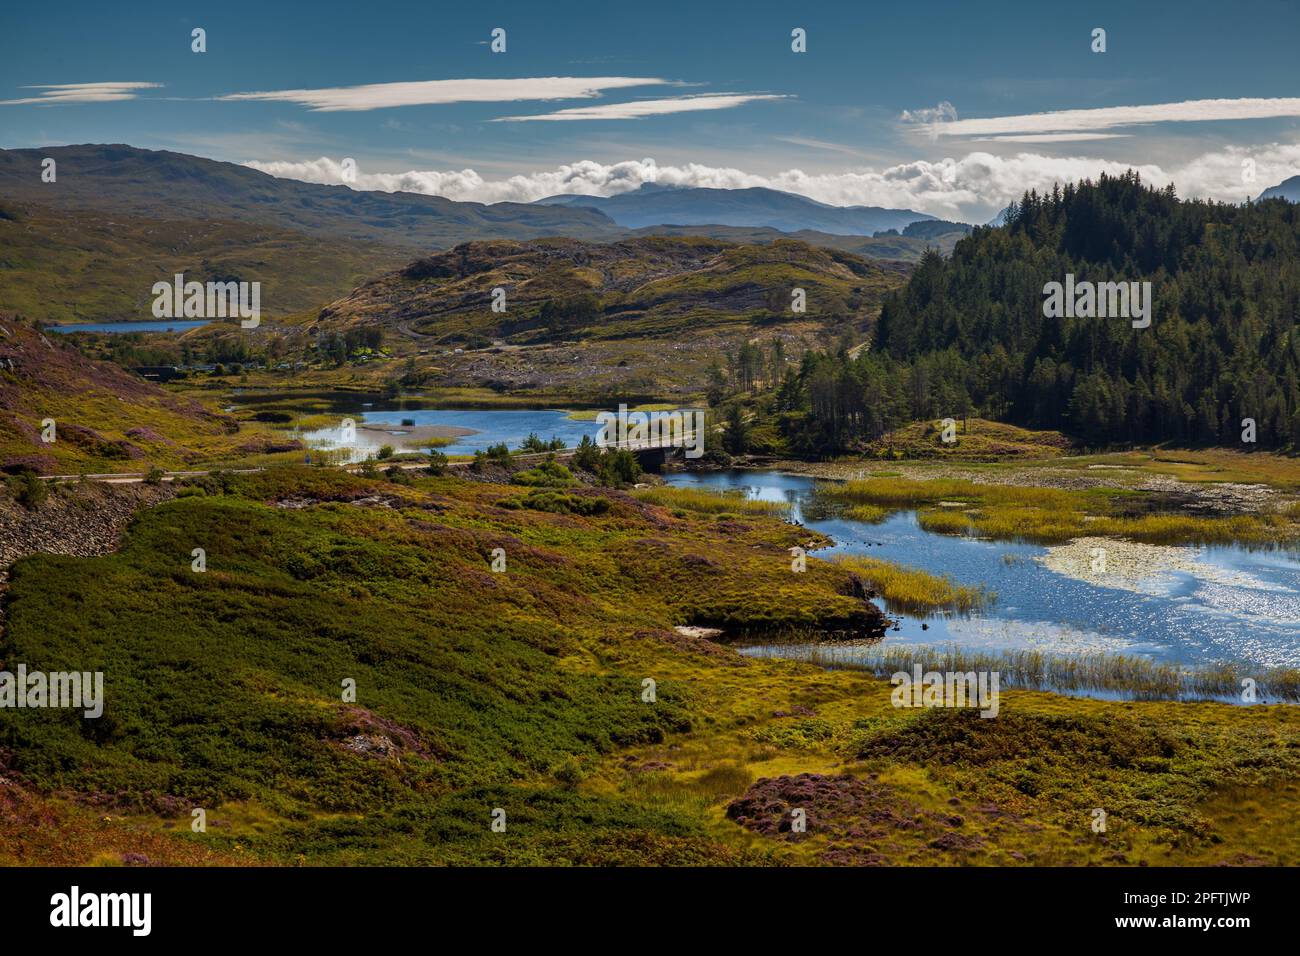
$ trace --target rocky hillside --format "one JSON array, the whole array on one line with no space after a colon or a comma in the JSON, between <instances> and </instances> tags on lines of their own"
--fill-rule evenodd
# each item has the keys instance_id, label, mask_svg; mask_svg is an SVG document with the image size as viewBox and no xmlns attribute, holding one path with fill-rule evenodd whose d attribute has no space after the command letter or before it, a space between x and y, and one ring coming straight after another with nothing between
<instances>
[{"instance_id":1,"label":"rocky hillside","mask_svg":"<svg viewBox=\"0 0 1300 956\"><path fill-rule=\"evenodd\" d=\"M378 323L436 345L475 346L498 340L519 346L556 341L682 336L721 328L743 334L783 325L825 327L863 324L876 313L881 295L899 282L898 273L853 255L789 240L765 245L741 245L701 238L648 237L605 244L566 239L473 242L420 259L366 284L321 311L318 321L326 326ZM806 311L792 311L792 293L797 287L806 293ZM492 309L495 289L504 290L503 309Z\"/></svg>"},{"instance_id":2,"label":"rocky hillside","mask_svg":"<svg viewBox=\"0 0 1300 956\"><path fill-rule=\"evenodd\" d=\"M796 357L807 348L831 349L843 341L864 342L885 294L905 281L905 269L792 240L749 246L700 237L645 237L603 244L567 239L473 242L423 258L361 286L306 320L322 333L372 325L384 327L387 341L420 353L408 380L450 386L488 387L552 402L558 394L595 402L618 400L693 400L702 394L712 362L724 364L746 341L767 347L780 340L787 356ZM792 291L805 290L805 311L792 311ZM504 291L504 311L492 310L495 289Z\"/></svg>"}]
</instances>

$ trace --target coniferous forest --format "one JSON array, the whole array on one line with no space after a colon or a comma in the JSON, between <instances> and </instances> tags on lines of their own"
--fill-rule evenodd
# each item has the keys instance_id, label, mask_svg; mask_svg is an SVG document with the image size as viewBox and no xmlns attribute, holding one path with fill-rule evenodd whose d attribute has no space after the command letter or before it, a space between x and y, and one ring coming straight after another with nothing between
<instances>
[{"instance_id":1,"label":"coniferous forest","mask_svg":"<svg viewBox=\"0 0 1300 956\"><path fill-rule=\"evenodd\" d=\"M1151 189L1132 173L1057 187L1049 196L1028 192L1005 212L1005 228L978 228L945 259L935 251L926 255L906 285L886 299L869 350L806 355L798 373L789 373L778 391L776 403L792 446L806 452L836 453L914 419L978 415L1031 427L1059 429L1090 446L1164 442L1242 447L1243 418L1255 420L1258 447L1283 448L1300 443L1300 246L1300 206L1278 199L1240 206L1179 199L1172 188ZM1071 274L1080 281L1152 282L1153 319L1149 328L1135 328L1124 318L1044 318L1044 285Z\"/></svg>"}]
</instances>

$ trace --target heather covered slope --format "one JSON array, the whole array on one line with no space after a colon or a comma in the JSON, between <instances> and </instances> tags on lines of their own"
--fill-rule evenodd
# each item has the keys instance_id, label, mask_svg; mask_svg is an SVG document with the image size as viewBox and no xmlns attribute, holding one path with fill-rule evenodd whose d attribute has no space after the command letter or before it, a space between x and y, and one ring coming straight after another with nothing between
<instances>
[{"instance_id":1,"label":"heather covered slope","mask_svg":"<svg viewBox=\"0 0 1300 956\"><path fill-rule=\"evenodd\" d=\"M10 468L25 464L43 473L74 473L80 471L146 470L150 464L177 468L201 456L233 450L241 442L238 423L193 401L172 394L111 363L86 358L53 335L45 336L11 316L0 315L0 466ZM54 420L54 441L42 441L43 421Z\"/></svg>"},{"instance_id":2,"label":"heather covered slope","mask_svg":"<svg viewBox=\"0 0 1300 956\"><path fill-rule=\"evenodd\" d=\"M868 612L843 567L811 559L806 574L791 574L787 549L811 533L760 514L723 512L691 499L662 507L604 489L572 493L608 502L603 516L535 510L527 489L431 477L400 485L325 470L283 469L213 480L139 516L118 553L100 557L34 556L15 566L0 659L51 669L103 669L108 703L101 721L28 710L0 711L0 862L124 862L127 851L153 862L631 864L695 863L976 864L1295 863L1300 860L1300 712L1293 707L1096 701L1004 689L996 721L959 711L895 708L888 682L860 673L749 658L673 627L715 621L734 631L821 625ZM807 810L807 835L783 825L793 806ZM207 833L189 831L191 808L207 810ZM191 571L191 548L207 549L207 572ZM1093 807L1107 808L1107 833L1092 832ZM508 554L504 573L489 571L493 548ZM506 811L506 832L491 831L493 809ZM356 701L342 699L343 680L356 680Z\"/></svg>"},{"instance_id":3,"label":"heather covered slope","mask_svg":"<svg viewBox=\"0 0 1300 956\"><path fill-rule=\"evenodd\" d=\"M416 194L368 192L277 178L240 165L125 146L70 146L0 151L0 307L46 322L103 321L150 318L151 285L180 271L196 281L261 281L262 307L268 318L314 309L341 296L364 281L410 261L412 256L474 240L561 237L600 241L647 235L702 236L740 243L772 243L793 237L819 247L877 259L917 261L931 245L947 253L962 232L948 231L938 235L839 235L807 229L791 234L770 227L717 225L653 226L632 232L592 209L573 204L465 203ZM47 156L58 162L56 182L41 182L41 162ZM826 213L854 212L800 200ZM936 221L914 225L959 229Z\"/></svg>"},{"instance_id":4,"label":"heather covered slope","mask_svg":"<svg viewBox=\"0 0 1300 956\"><path fill-rule=\"evenodd\" d=\"M0 657L54 669L76 666L105 671L109 702L100 722L9 711L0 714L0 774L38 793L61 793L120 814L188 819L190 806L209 807L213 846L244 845L258 858L328 862L572 861L675 862L741 859L708 837L698 822L614 798L576 792L571 785L610 755L709 723L689 682L661 668L693 656L670 627L698 618L763 627L859 616L869 623L881 620L872 606L840 593L846 574L825 566L791 576L785 547L809 539L795 527L730 519L722 539L714 516L679 517L615 493L580 492L610 508L600 521L502 505L526 500L525 490L439 479L412 488L322 471L282 470L205 484L211 494L181 498L141 514L120 552L99 560L38 556L16 566L9 596L9 628ZM507 807L514 840L492 840L486 824L493 806ZM49 587L78 597L52 612L39 592ZM654 704L642 701L642 679L662 677ZM208 572L191 571L189 549L207 549ZM507 572L490 573L491 551L505 548ZM341 699L344 679L356 681L356 701ZM0 858L21 840L10 833L0 840ZM762 582L766 600L753 601L753 582Z\"/></svg>"}]
</instances>

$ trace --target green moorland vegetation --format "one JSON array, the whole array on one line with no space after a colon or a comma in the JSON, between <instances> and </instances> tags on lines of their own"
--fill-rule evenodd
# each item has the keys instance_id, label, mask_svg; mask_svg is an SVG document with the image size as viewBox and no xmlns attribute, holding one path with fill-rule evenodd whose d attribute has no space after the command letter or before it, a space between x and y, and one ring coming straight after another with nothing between
<instances>
[{"instance_id":1,"label":"green moorland vegetation","mask_svg":"<svg viewBox=\"0 0 1300 956\"><path fill-rule=\"evenodd\" d=\"M1273 454L1214 448L1181 449L1173 448L1154 448L1075 456L1051 464L1094 474L1099 469L1106 469L1110 476L1139 475L1161 475L1196 485L1232 482L1263 485L1287 493L1300 493L1300 456Z\"/></svg>"},{"instance_id":2,"label":"green moorland vegetation","mask_svg":"<svg viewBox=\"0 0 1300 956\"><path fill-rule=\"evenodd\" d=\"M790 573L788 547L819 545L818 535L760 513L658 504L609 489L540 489L427 476L398 484L332 470L283 468L252 475L218 475L177 488L179 497L139 514L118 551L98 558L34 555L13 566L0 660L33 668L103 670L108 703L99 721L64 711L4 710L0 716L0 863L752 863L937 864L1298 863L1300 855L1300 711L1293 707L1077 699L1028 690L1004 691L997 720L961 711L894 709L888 682L862 672L748 658L674 626L698 624L734 632L841 626L867 614L847 566L810 559L806 574ZM526 503L537 492L605 505L554 511ZM810 832L792 835L778 823L788 806L806 806ZM190 809L207 809L207 833L190 832ZM1091 832L1092 808L1107 810L1107 833ZM206 548L207 571L192 571L192 548ZM491 831L493 808L507 811L507 832ZM495 548L506 552L506 570L490 570ZM342 699L344 680L356 680L356 701Z\"/></svg>"},{"instance_id":3,"label":"green moorland vegetation","mask_svg":"<svg viewBox=\"0 0 1300 956\"><path fill-rule=\"evenodd\" d=\"M793 238L817 246L836 249L872 259L891 260L891 264L918 262L928 249L936 248L944 255L949 255L957 241L969 234L971 227L946 221L940 224L935 232L912 227L923 227L924 223L911 224L902 236L892 229L872 237L839 235L804 229L793 232L782 232L771 227L753 226L685 225L654 225L633 230L633 234L644 236L704 236L744 244L762 244Z\"/></svg>"},{"instance_id":4,"label":"green moorland vegetation","mask_svg":"<svg viewBox=\"0 0 1300 956\"><path fill-rule=\"evenodd\" d=\"M861 579L880 597L888 601L892 607L918 614L927 614L939 611L969 612L984 606L989 596L982 589L958 585L946 578L917 569L869 557L843 555L835 557L835 563ZM670 508L676 516L683 517L688 511L728 518L740 514L783 514L789 510L789 503L751 499L741 489L713 490L687 487L657 486L633 492L638 499ZM887 513L882 509L866 518L862 512L866 505L848 509L849 515L860 520L881 520Z\"/></svg>"},{"instance_id":5,"label":"green moorland vegetation","mask_svg":"<svg viewBox=\"0 0 1300 956\"><path fill-rule=\"evenodd\" d=\"M684 510L709 514L734 514L739 513L780 514L789 510L789 503L751 499L740 489L716 490L665 485L639 490L636 495L639 499L677 510Z\"/></svg>"}]
</instances>

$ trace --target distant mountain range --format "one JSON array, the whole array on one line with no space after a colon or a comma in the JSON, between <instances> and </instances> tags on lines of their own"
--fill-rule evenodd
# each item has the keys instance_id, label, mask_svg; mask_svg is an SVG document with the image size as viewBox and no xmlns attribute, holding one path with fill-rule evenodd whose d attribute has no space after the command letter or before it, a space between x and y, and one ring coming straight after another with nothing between
<instances>
[{"instance_id":1,"label":"distant mountain range","mask_svg":"<svg viewBox=\"0 0 1300 956\"><path fill-rule=\"evenodd\" d=\"M890 229L902 230L915 222L935 218L912 210L862 206L834 206L791 193L760 187L737 189L725 189L643 184L638 189L610 197L579 195L558 195L538 200L536 205L599 210L620 226L634 230L655 225L719 225L773 228L785 232L812 230L840 235L867 236Z\"/></svg>"},{"instance_id":2,"label":"distant mountain range","mask_svg":"<svg viewBox=\"0 0 1300 956\"><path fill-rule=\"evenodd\" d=\"M1288 178L1279 184L1267 189L1259 196L1259 200L1274 198L1282 198L1294 202L1300 202L1300 175Z\"/></svg>"},{"instance_id":3,"label":"distant mountain range","mask_svg":"<svg viewBox=\"0 0 1300 956\"><path fill-rule=\"evenodd\" d=\"M844 251L874 259L910 263L918 262L927 249L936 247L943 256L950 254L956 242L968 235L971 227L963 225L954 226L935 219L941 228L939 232L923 237L907 227L902 235L892 229L872 236L838 235L812 230L784 232L768 227L754 227L715 225L656 225L634 230L630 234L636 236L700 236L746 244L763 244L785 239L797 239L819 247ZM913 225L930 226L930 221Z\"/></svg>"},{"instance_id":4,"label":"distant mountain range","mask_svg":"<svg viewBox=\"0 0 1300 956\"><path fill-rule=\"evenodd\" d=\"M524 239L560 235L591 239L616 238L624 233L607 216L586 208L556 208L523 203L479 204L414 193L361 191L340 185L323 185L276 177L244 166L172 152L147 150L123 145L80 145L0 151L0 199L33 201L66 209L97 208L157 219L213 219L251 222L312 235L423 247L444 247L473 239L504 238ZM56 161L57 182L41 182L41 163L46 156Z\"/></svg>"}]
</instances>

